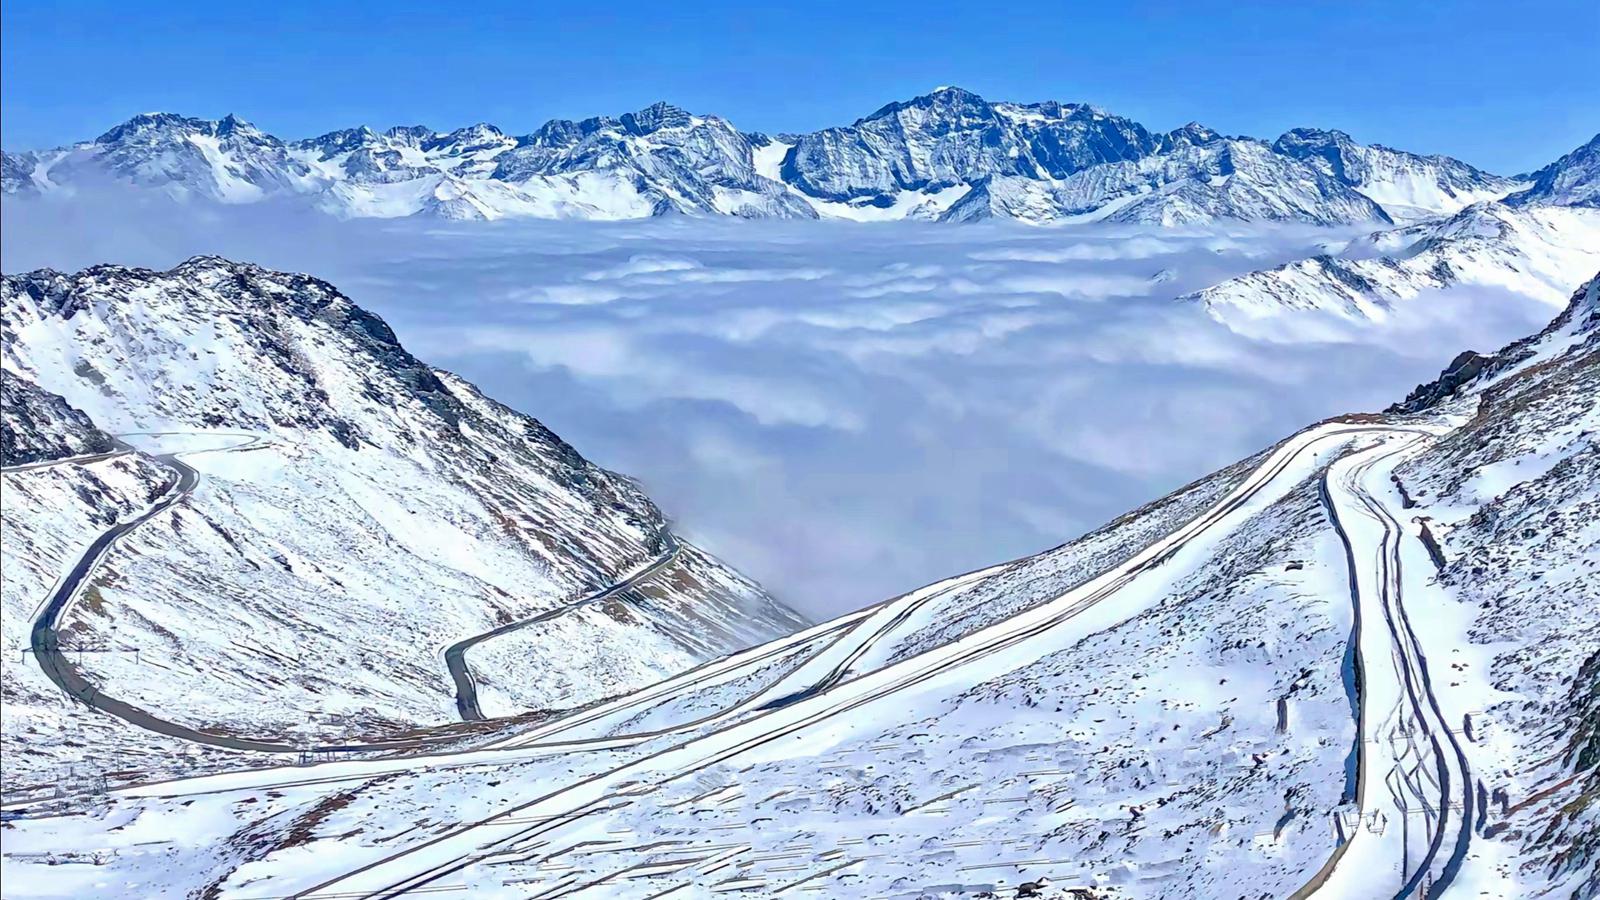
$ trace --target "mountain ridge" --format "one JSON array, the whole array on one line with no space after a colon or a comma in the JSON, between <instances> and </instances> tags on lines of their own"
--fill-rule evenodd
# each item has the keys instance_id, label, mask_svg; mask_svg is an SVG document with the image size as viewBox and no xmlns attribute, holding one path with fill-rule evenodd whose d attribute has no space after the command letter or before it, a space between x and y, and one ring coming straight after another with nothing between
<instances>
[{"instance_id":1,"label":"mountain ridge","mask_svg":"<svg viewBox=\"0 0 1600 900\"><path fill-rule=\"evenodd\" d=\"M1600 281L1589 280L1545 330L1501 349L1506 364L1486 378L1445 385L1418 410L1329 418L1065 545L943 580L649 687L547 721L500 721L494 747L507 755L340 761L337 781L288 767L37 802L12 824L10 876L35 894L58 893L65 877L172 895L210 887L220 896L404 892L432 882L490 895L567 890L783 893L797 884L851 897L917 890L941 897L1388 897L1408 883L1440 896L1592 896L1600 882L1600 777L1594 691L1600 606L1600 450L1594 443L1600 363Z\"/></svg>"},{"instance_id":2,"label":"mountain ridge","mask_svg":"<svg viewBox=\"0 0 1600 900\"><path fill-rule=\"evenodd\" d=\"M634 480L597 466L535 419L490 399L465 380L411 356L386 323L319 278L203 255L164 271L115 265L5 276L0 295L4 316L6 578L3 609L8 653L20 652L36 607L80 547L74 543L179 487L169 509L121 538L55 629L73 642L136 647L162 668L148 671L114 654L75 662L91 686L185 728L224 735L291 737L312 710L326 717L338 741L368 741L456 720L458 706L441 647L525 620L538 621L474 648L464 659L485 715L502 716L581 705L797 628L804 621L750 581L674 534L666 517ZM37 726L52 734L65 699L31 668L7 668L7 741ZM71 736L30 745L28 774L73 756ZM111 744L154 766L162 765L119 738ZM628 589L597 604L585 599L620 583ZM195 473L188 487L172 471Z\"/></svg>"},{"instance_id":3,"label":"mountain ridge","mask_svg":"<svg viewBox=\"0 0 1600 900\"><path fill-rule=\"evenodd\" d=\"M140 114L89 141L54 150L4 154L3 190L10 195L54 194L93 185L97 177L235 204L288 196L342 217L535 218L626 219L680 213L757 218L938 219L1013 218L1033 223L1097 218L1166 224L1235 220L1292 220L1320 224L1385 224L1454 212L1471 202L1502 197L1530 185L1483 171L1456 159L1360 144L1337 130L1295 129L1272 141L1225 136L1196 122L1162 133L1087 103L990 101L962 88L946 87L906 100L891 102L847 125L775 136L741 130L725 119L661 102L622 115L550 120L526 135L511 135L485 122L441 133L421 126L353 127L286 142L233 115L210 121L165 113ZM1229 188L1234 173L1215 160L1244 153L1262 173L1241 193ZM1120 173L1104 179L1083 176L1107 165ZM990 188L1002 184L1012 200L995 202ZM1272 185L1290 184L1281 196Z\"/></svg>"}]
</instances>

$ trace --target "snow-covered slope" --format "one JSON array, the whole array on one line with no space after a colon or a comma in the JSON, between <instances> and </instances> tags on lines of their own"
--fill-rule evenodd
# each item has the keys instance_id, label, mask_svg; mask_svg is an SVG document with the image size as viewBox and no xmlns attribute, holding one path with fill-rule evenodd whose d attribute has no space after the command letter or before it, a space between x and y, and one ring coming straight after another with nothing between
<instances>
[{"instance_id":1,"label":"snow-covered slope","mask_svg":"<svg viewBox=\"0 0 1600 900\"><path fill-rule=\"evenodd\" d=\"M1275 151L1305 162L1378 203L1396 222L1453 213L1472 203L1501 198L1522 186L1513 179L1492 175L1453 158L1437 155L1419 155L1379 145L1361 145L1343 131L1302 128L1288 131L1272 144Z\"/></svg>"},{"instance_id":2,"label":"snow-covered slope","mask_svg":"<svg viewBox=\"0 0 1600 900\"><path fill-rule=\"evenodd\" d=\"M998 175L978 184L941 217L951 222L1000 217L1036 222L1098 220L1176 225L1202 224L1222 220L1303 222L1320 225L1390 222L1379 205L1335 179L1276 152L1263 142L1210 136L1205 142L1174 145L1170 150L1131 161L1097 165L1056 181Z\"/></svg>"},{"instance_id":3,"label":"snow-covered slope","mask_svg":"<svg viewBox=\"0 0 1600 900\"><path fill-rule=\"evenodd\" d=\"M170 483L179 461L198 470L198 486L170 510L127 534L108 550L82 602L67 605L59 626L76 641L136 648L139 655L104 653L77 662L87 680L113 696L183 725L223 734L278 738L313 731L334 740L374 739L405 728L456 721L459 693L442 655L445 647L508 623L545 615L538 624L509 633L534 642L510 671L493 670L495 636L465 653L466 670L508 695L499 712L569 708L642 685L717 654L790 631L802 622L752 583L672 536L659 510L629 480L591 464L536 421L490 400L457 376L427 367L404 350L386 325L321 280L211 258L196 258L168 272L105 266L70 275L48 271L5 277L4 292L7 441L37 447L56 432L79 431L84 438L55 440L55 455L94 448L99 427L160 458L149 463ZM77 506L91 523L108 514L74 478L32 470L7 477L7 567L45 539L34 533ZM23 634L55 577L8 584L7 632ZM648 600L629 592L562 614L563 606L648 568ZM25 380L61 396L11 408L11 385ZM37 762L50 765L71 751L42 746ZM37 425L41 411L58 413L56 429ZM63 711L44 709L40 724Z\"/></svg>"},{"instance_id":4,"label":"snow-covered slope","mask_svg":"<svg viewBox=\"0 0 1600 900\"><path fill-rule=\"evenodd\" d=\"M814 211L804 201L789 194L782 185L756 172L752 140L718 117L692 115L679 108L662 103L616 118L603 117L576 122L558 120L548 123L499 158L493 177L531 190L548 179L590 172L608 172L627 179L656 211L670 210L762 217L815 217Z\"/></svg>"},{"instance_id":5,"label":"snow-covered slope","mask_svg":"<svg viewBox=\"0 0 1600 900\"><path fill-rule=\"evenodd\" d=\"M216 122L165 113L139 114L90 142L39 156L31 177L36 185L71 185L109 178L230 203L252 202L269 196L304 191L313 185L310 169L290 156L283 142L231 114Z\"/></svg>"},{"instance_id":6,"label":"snow-covered slope","mask_svg":"<svg viewBox=\"0 0 1600 900\"><path fill-rule=\"evenodd\" d=\"M1435 382L1420 387L1390 412L1422 415L1457 412L1470 415L1465 424L1395 472L1412 497L1414 519L1439 546L1437 578L1457 603L1435 627L1459 640L1460 673L1477 666L1476 678L1452 677L1449 687L1480 691L1482 737L1489 822L1481 832L1493 846L1483 856L1496 862L1483 884L1526 884L1529 897L1545 882L1567 886L1548 895L1575 898L1600 895L1600 743L1600 483L1600 281L1599 274L1576 291L1564 311L1546 330L1487 356L1463 356Z\"/></svg>"},{"instance_id":7,"label":"snow-covered slope","mask_svg":"<svg viewBox=\"0 0 1600 900\"><path fill-rule=\"evenodd\" d=\"M1203 304L1212 316L1245 333L1322 332L1314 316L1327 315L1343 321L1383 321L1397 306L1426 292L1459 285L1492 287L1560 306L1571 284L1600 265L1600 214L1589 208L1487 202L1467 207L1451 217L1369 235L1348 243L1339 252L1305 259L1234 278L1181 299Z\"/></svg>"},{"instance_id":8,"label":"snow-covered slope","mask_svg":"<svg viewBox=\"0 0 1600 900\"><path fill-rule=\"evenodd\" d=\"M318 769L230 774L117 792L84 815L49 817L37 806L9 832L5 874L18 896L70 896L92 887L129 893L396 895L445 889L487 896L778 895L964 897L1591 897L1600 884L1593 677L1600 664L1600 492L1599 488L1600 280L1582 288L1548 330L1419 391L1394 411L1325 422L1061 548L959 576L558 719L503 730L488 747L427 759L332 763Z\"/></svg>"},{"instance_id":9,"label":"snow-covered slope","mask_svg":"<svg viewBox=\"0 0 1600 900\"><path fill-rule=\"evenodd\" d=\"M1215 219L1288 220L1324 224L1381 222L1454 211L1470 201L1501 196L1519 185L1454 160L1356 144L1341 132L1295 131L1273 143L1222 136L1194 122L1164 135L1088 104L992 102L960 88L944 87L922 96L888 105L850 125L779 137L741 132L727 121L660 103L622 116L550 121L531 134L515 137L482 123L443 134L420 126L347 129L284 143L231 116L214 122L166 114L143 114L90 142L43 153L7 153L2 189L11 194L66 194L115 181L233 203L284 198L311 203L338 216L482 219L513 217L624 219L675 213L745 217L968 220L998 217L1044 222L1089 218L1187 224Z\"/></svg>"},{"instance_id":10,"label":"snow-covered slope","mask_svg":"<svg viewBox=\"0 0 1600 900\"><path fill-rule=\"evenodd\" d=\"M106 457L72 458L5 471L0 491L0 556L5 572L0 581L0 692L0 767L3 771L5 799L88 789L95 780L151 779L203 771L219 766L249 766L251 754L235 753L132 727L111 716L95 714L70 699L42 672L31 647L31 629L43 610L44 601L62 577L103 533L146 512L172 485L171 473L155 461L128 453ZM62 646L95 657L124 654L132 658L141 643L142 622L125 622L129 635L64 631ZM153 654L136 667L136 678L160 678L165 663ZM86 591L82 602L92 607L100 602L98 590ZM187 691L175 690L175 697L188 697ZM5 382L18 379L7 371Z\"/></svg>"},{"instance_id":11,"label":"snow-covered slope","mask_svg":"<svg viewBox=\"0 0 1600 900\"><path fill-rule=\"evenodd\" d=\"M1510 197L1506 202L1518 206L1541 205L1555 205L1593 207L1600 206L1600 133L1592 140L1532 175L1532 186Z\"/></svg>"},{"instance_id":12,"label":"snow-covered slope","mask_svg":"<svg viewBox=\"0 0 1600 900\"><path fill-rule=\"evenodd\" d=\"M992 104L973 93L951 86L908 101L892 103L851 125L799 136L783 162L782 177L807 195L837 201L865 200L882 205L903 191L935 190L996 175L1057 179L1099 164L1140 158L1155 150L1155 139L1139 124L1083 104Z\"/></svg>"},{"instance_id":13,"label":"snow-covered slope","mask_svg":"<svg viewBox=\"0 0 1600 900\"><path fill-rule=\"evenodd\" d=\"M1203 304L1214 317L1247 333L1325 333L1314 317L1326 314L1347 322L1383 321L1397 305L1427 293L1460 285L1495 288L1558 306L1565 301L1569 287L1600 265L1600 216L1594 201L1600 174L1600 138L1533 175L1532 186L1498 201L1475 202L1446 217L1431 219L1357 238L1329 253L1238 277L1181 298ZM1434 157L1410 159L1387 150L1376 157L1355 145L1355 156L1338 156L1340 178L1369 177L1374 160L1443 166ZM1284 135L1300 153L1319 147L1342 154L1351 149L1335 137L1319 144L1303 131ZM1465 185L1471 183L1465 172L1456 172Z\"/></svg>"},{"instance_id":14,"label":"snow-covered slope","mask_svg":"<svg viewBox=\"0 0 1600 900\"><path fill-rule=\"evenodd\" d=\"M22 153L0 152L0 194L29 194L38 192L33 180L33 174L37 164L36 153Z\"/></svg>"},{"instance_id":15,"label":"snow-covered slope","mask_svg":"<svg viewBox=\"0 0 1600 900\"><path fill-rule=\"evenodd\" d=\"M576 121L554 120L527 137L511 138L486 123L443 135L421 134L415 129L391 129L381 134L366 128L346 130L293 144L291 150L327 180L333 195L323 202L331 211L354 215L408 215L420 213L458 219L518 216L606 219L636 218L670 211L769 217L815 217L813 209L781 185L755 172L751 139L717 117L698 117L664 103L634 113Z\"/></svg>"}]
</instances>

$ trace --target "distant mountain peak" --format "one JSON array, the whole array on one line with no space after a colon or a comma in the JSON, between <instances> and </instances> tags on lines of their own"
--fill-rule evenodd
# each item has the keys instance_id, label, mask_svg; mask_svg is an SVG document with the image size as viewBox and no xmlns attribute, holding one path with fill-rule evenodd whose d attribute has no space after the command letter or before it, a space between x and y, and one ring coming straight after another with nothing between
<instances>
[{"instance_id":1,"label":"distant mountain peak","mask_svg":"<svg viewBox=\"0 0 1600 900\"><path fill-rule=\"evenodd\" d=\"M1164 149L1186 146L1196 146L1222 139L1222 135L1214 130L1198 122L1192 121L1163 135L1162 140Z\"/></svg>"},{"instance_id":2,"label":"distant mountain peak","mask_svg":"<svg viewBox=\"0 0 1600 900\"><path fill-rule=\"evenodd\" d=\"M229 113L217 122L216 131L220 134L242 131L259 132L256 126L233 113Z\"/></svg>"},{"instance_id":3,"label":"distant mountain peak","mask_svg":"<svg viewBox=\"0 0 1600 900\"><path fill-rule=\"evenodd\" d=\"M1532 174L1533 184L1525 190L1508 198L1507 203L1520 206L1543 204L1588 207L1600 207L1600 133L1587 143L1564 155L1556 161Z\"/></svg>"},{"instance_id":4,"label":"distant mountain peak","mask_svg":"<svg viewBox=\"0 0 1600 900\"><path fill-rule=\"evenodd\" d=\"M687 111L682 108L663 101L659 101L641 110L620 116L620 123L631 133L643 135L652 133L667 128L686 127L692 124L694 117Z\"/></svg>"},{"instance_id":5,"label":"distant mountain peak","mask_svg":"<svg viewBox=\"0 0 1600 900\"><path fill-rule=\"evenodd\" d=\"M1486 173L1459 161L1359 143L1340 129L1293 128L1271 142L1224 135L1196 121L1162 134L1091 104L1051 100L1029 103L993 102L957 85L941 85L928 93L887 104L852 124L774 137L742 132L725 120L662 101L621 115L549 120L531 133L513 137L488 122L440 132L424 126L353 127L286 143L232 114L214 122L162 112L137 115L93 141L48 154L5 154L0 188L9 194L42 194L98 172L139 187L157 187L174 196L248 203L274 196L311 195L317 207L348 217L431 216L480 219L508 217L640 218L674 212L748 217L937 218L949 221L996 216L1034 222L1114 216L1140 221L1194 224L1219 218L1273 218L1327 225L1420 220L1453 213L1470 204L1502 198L1527 184ZM1527 194L1519 202L1591 201L1580 153L1544 191ZM1067 185L1078 173L1104 166L1122 166ZM1227 182L1240 169L1252 171L1247 188Z\"/></svg>"},{"instance_id":6,"label":"distant mountain peak","mask_svg":"<svg viewBox=\"0 0 1600 900\"><path fill-rule=\"evenodd\" d=\"M205 120L186 117L175 113L165 112L148 112L135 115L105 132L93 141L97 144L115 144L137 136L147 135L153 132L163 132L177 130L209 130L211 124Z\"/></svg>"},{"instance_id":7,"label":"distant mountain peak","mask_svg":"<svg viewBox=\"0 0 1600 900\"><path fill-rule=\"evenodd\" d=\"M1455 212L1473 203L1502 198L1516 188L1515 181L1488 173L1450 157L1412 153L1376 144L1361 144L1344 131L1302 127L1287 131L1272 143L1274 151L1300 160L1377 201L1395 220L1414 220Z\"/></svg>"},{"instance_id":8,"label":"distant mountain peak","mask_svg":"<svg viewBox=\"0 0 1600 900\"><path fill-rule=\"evenodd\" d=\"M856 121L857 126L865 123L888 118L908 109L930 109L948 113L963 109L976 111L989 109L990 104L979 95L963 88L952 86L942 86L927 94L921 95L902 101L896 101L886 104L870 114Z\"/></svg>"},{"instance_id":9,"label":"distant mountain peak","mask_svg":"<svg viewBox=\"0 0 1600 900\"><path fill-rule=\"evenodd\" d=\"M1327 142L1342 143L1354 143L1353 139L1347 132L1337 129L1325 129L1313 127L1296 127L1289 130L1279 137L1278 141L1289 143L1294 141L1317 143Z\"/></svg>"}]
</instances>

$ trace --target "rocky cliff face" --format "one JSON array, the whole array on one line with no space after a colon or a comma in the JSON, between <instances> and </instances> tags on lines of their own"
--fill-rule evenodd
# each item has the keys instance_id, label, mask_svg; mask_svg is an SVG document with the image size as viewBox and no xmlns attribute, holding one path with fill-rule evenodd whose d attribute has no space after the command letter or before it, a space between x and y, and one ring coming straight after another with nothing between
<instances>
[{"instance_id":1,"label":"rocky cliff face","mask_svg":"<svg viewBox=\"0 0 1600 900\"><path fill-rule=\"evenodd\" d=\"M80 410L73 407L58 395L43 390L22 375L8 373L0 382L0 465L14 466L67 457L87 455L112 451L115 441L103 432Z\"/></svg>"}]
</instances>

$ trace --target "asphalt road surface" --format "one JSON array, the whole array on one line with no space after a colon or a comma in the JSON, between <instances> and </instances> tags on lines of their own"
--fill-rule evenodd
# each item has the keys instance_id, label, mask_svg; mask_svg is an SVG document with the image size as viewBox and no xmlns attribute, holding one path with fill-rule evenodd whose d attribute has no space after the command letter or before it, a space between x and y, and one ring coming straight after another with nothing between
<instances>
[{"instance_id":1,"label":"asphalt road surface","mask_svg":"<svg viewBox=\"0 0 1600 900\"><path fill-rule=\"evenodd\" d=\"M507 623L489 631L468 638L451 645L445 651L445 662L456 689L456 702L458 713L464 721L481 721L486 719L479 707L476 691L476 682L465 659L466 651L480 642L564 616L582 608L610 599L650 578L677 558L680 547L671 533L663 533L668 549L651 563L625 579L567 605L527 618Z\"/></svg>"}]
</instances>

